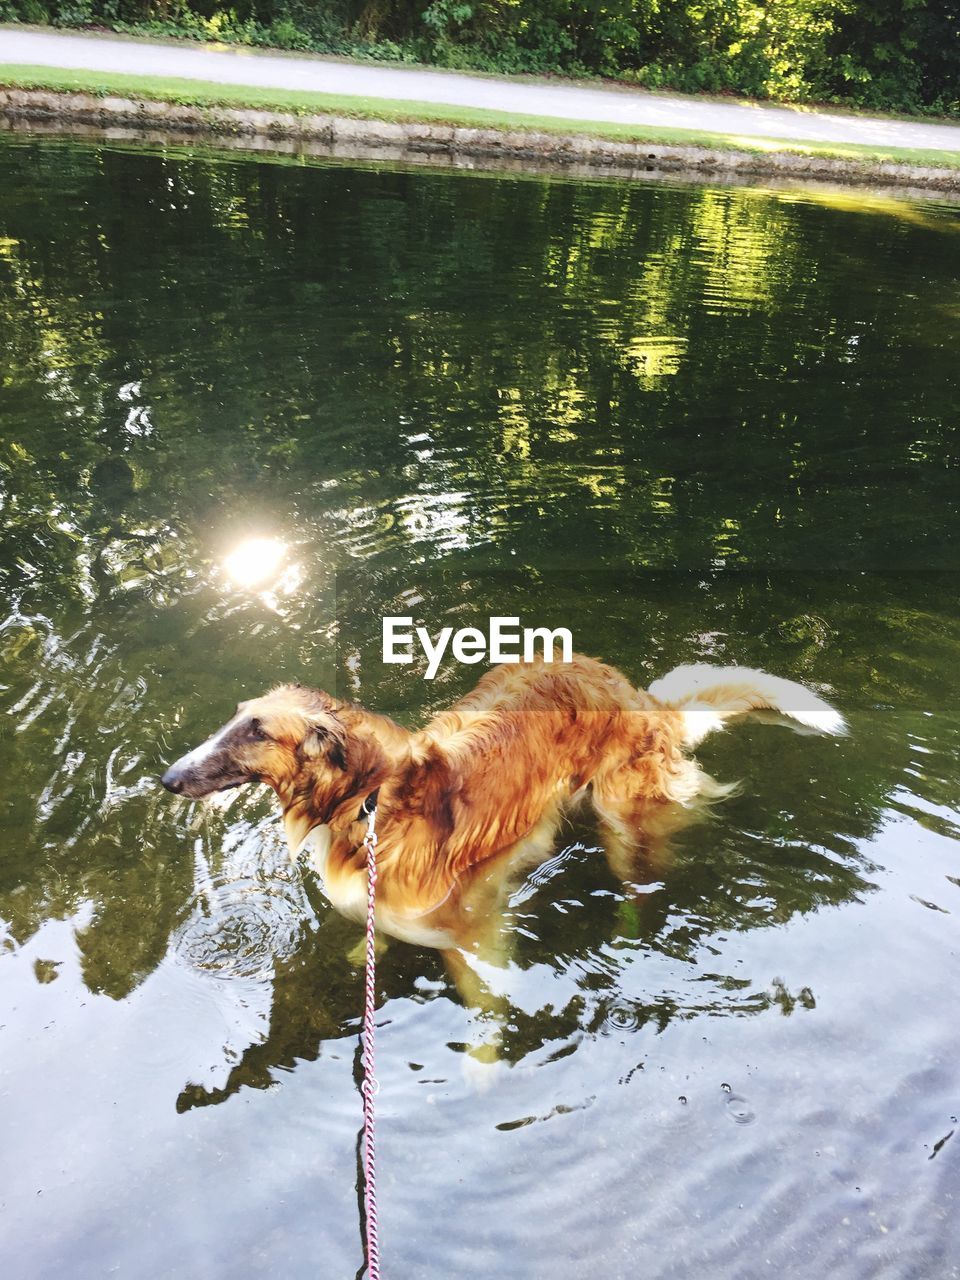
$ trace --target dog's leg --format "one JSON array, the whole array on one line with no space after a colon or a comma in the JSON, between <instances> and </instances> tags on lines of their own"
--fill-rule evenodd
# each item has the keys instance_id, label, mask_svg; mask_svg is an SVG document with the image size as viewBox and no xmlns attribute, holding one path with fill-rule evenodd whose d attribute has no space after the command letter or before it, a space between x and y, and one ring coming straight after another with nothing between
<instances>
[{"instance_id":1,"label":"dog's leg","mask_svg":"<svg viewBox=\"0 0 960 1280\"><path fill-rule=\"evenodd\" d=\"M612 871L624 884L646 885L659 877L670 861L670 833L650 830L651 817L647 806L637 806L629 802L607 802L600 804L594 804L602 836L604 851Z\"/></svg>"},{"instance_id":2,"label":"dog's leg","mask_svg":"<svg viewBox=\"0 0 960 1280\"><path fill-rule=\"evenodd\" d=\"M712 802L726 797L736 790L735 785L720 784L701 769L698 763L675 751L644 752L642 741L638 737L626 759L614 760L600 769L593 780L590 792L593 808L608 837L612 865L621 878L630 879L639 853L644 852L647 866L669 857L670 838L679 830L702 817Z\"/></svg>"},{"instance_id":3,"label":"dog's leg","mask_svg":"<svg viewBox=\"0 0 960 1280\"><path fill-rule=\"evenodd\" d=\"M512 954L513 936L506 917L510 895L529 868L539 864L551 849L559 814L552 810L525 840L474 870L472 878L463 884L454 907L455 917L444 919L444 924L458 945L443 952L450 975L465 1007L473 1013L478 1035L465 1056L464 1071L478 1085L490 1085L493 1074L489 1069L499 1061L504 1026L509 1019L511 1007L508 997L494 992L483 976L485 970L507 971Z\"/></svg>"},{"instance_id":4,"label":"dog's leg","mask_svg":"<svg viewBox=\"0 0 960 1280\"><path fill-rule=\"evenodd\" d=\"M474 960L481 960L501 966L505 959L505 949L496 957L486 954L482 957L459 949L450 949L443 953L449 972L464 1006L473 1014L476 1031L476 1037L468 1048L463 1061L463 1074L478 1088L487 1088L493 1081L495 1067L499 1064L503 1028L509 1016L510 1006L507 998L492 991L475 967Z\"/></svg>"},{"instance_id":5,"label":"dog's leg","mask_svg":"<svg viewBox=\"0 0 960 1280\"><path fill-rule=\"evenodd\" d=\"M366 963L367 939L365 935L358 939L354 945L347 950L346 957L349 964L355 968L362 969ZM374 944L375 950L375 957L378 961L386 952L389 946L389 938L379 931L375 936Z\"/></svg>"},{"instance_id":6,"label":"dog's leg","mask_svg":"<svg viewBox=\"0 0 960 1280\"><path fill-rule=\"evenodd\" d=\"M645 885L661 877L671 863L673 837L690 824L701 819L707 806L707 802L683 804L651 799L643 787L643 781L628 769L618 771L592 790L591 800L603 834L605 851L612 870L625 884ZM713 781L702 775L708 785Z\"/></svg>"},{"instance_id":7,"label":"dog's leg","mask_svg":"<svg viewBox=\"0 0 960 1280\"><path fill-rule=\"evenodd\" d=\"M510 1006L507 997L495 993L482 977L476 962L503 967L505 959L505 948L498 955L470 953L460 949L450 949L442 953L449 972L464 1006L475 1015L479 1024L490 1029L490 1035L486 1035L476 1054L481 1060L491 1060L496 1054L491 1055L487 1050L488 1044L498 1047L501 1040L501 1025L508 1014Z\"/></svg>"}]
</instances>

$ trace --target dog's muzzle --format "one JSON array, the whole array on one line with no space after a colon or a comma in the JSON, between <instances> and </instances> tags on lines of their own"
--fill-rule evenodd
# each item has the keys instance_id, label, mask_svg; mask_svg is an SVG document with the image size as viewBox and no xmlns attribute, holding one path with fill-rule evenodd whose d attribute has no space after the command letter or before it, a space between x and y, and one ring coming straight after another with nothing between
<instances>
[{"instance_id":1,"label":"dog's muzzle","mask_svg":"<svg viewBox=\"0 0 960 1280\"><path fill-rule=\"evenodd\" d=\"M176 766L171 766L160 778L161 784L169 791L175 794L180 794L184 791L185 781L183 774L177 770Z\"/></svg>"},{"instance_id":2,"label":"dog's muzzle","mask_svg":"<svg viewBox=\"0 0 960 1280\"><path fill-rule=\"evenodd\" d=\"M231 721L213 736L173 762L159 780L168 791L192 799L200 799L214 792L228 789L258 779L236 755L236 751L251 745L252 735L245 733L243 726Z\"/></svg>"},{"instance_id":3,"label":"dog's muzzle","mask_svg":"<svg viewBox=\"0 0 960 1280\"><path fill-rule=\"evenodd\" d=\"M238 786L251 779L228 760L211 760L208 764L198 765L186 758L170 766L160 778L161 784L172 793L192 799L200 799L214 792Z\"/></svg>"}]
</instances>

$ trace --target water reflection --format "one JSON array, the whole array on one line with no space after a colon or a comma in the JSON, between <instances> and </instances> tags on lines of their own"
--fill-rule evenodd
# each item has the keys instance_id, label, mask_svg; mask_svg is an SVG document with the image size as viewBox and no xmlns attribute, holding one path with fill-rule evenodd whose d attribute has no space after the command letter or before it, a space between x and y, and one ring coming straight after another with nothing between
<instances>
[{"instance_id":1,"label":"water reflection","mask_svg":"<svg viewBox=\"0 0 960 1280\"><path fill-rule=\"evenodd\" d=\"M853 721L851 738L828 745L764 725L736 729L703 746L708 771L743 783L740 794L651 856L627 883L609 870L590 827L565 830L545 863L488 886L502 915L502 953L473 965L483 1001L465 1007L437 953L392 943L380 963L389 1167L418 1170L386 1184L391 1240L405 1274L450 1276L509 1267L516 1277L581 1274L580 1250L604 1275L627 1275L641 1248L653 1275L735 1274L745 1258L851 1277L891 1265L873 1222L883 1220L918 1274L946 1274L950 1143L928 1162L947 1125L956 1051L949 958L957 909L957 511L957 213L920 205L860 205L751 191L503 181L344 168L290 168L69 146L3 143L0 154L0 309L5 420L0 438L3 835L0 893L8 1147L16 1167L3 1228L18 1274L188 1273L226 1274L224 1239L283 1275L322 1255L335 1275L356 1270L353 1059L359 1009L358 933L284 857L268 797L243 793L218 810L172 803L154 784L161 766L222 722L239 699L298 678L354 697L413 726L467 690L476 673L446 664L433 682L378 661L382 614L414 614L433 631L505 614L572 629L579 647L616 663L642 685L682 661L744 662L827 691ZM461 1069L493 1018L500 1027L498 1087L476 1102ZM858 1247L827 1257L840 1203ZM149 1243L117 1234L147 1207L158 1229ZM423 1202L443 1219L423 1245ZM251 1148L272 1153L248 1184ZM50 1171L69 1145L75 1177Z\"/></svg>"},{"instance_id":2,"label":"water reflection","mask_svg":"<svg viewBox=\"0 0 960 1280\"><path fill-rule=\"evenodd\" d=\"M387 952L380 963L388 997L421 1000L452 994L471 1015L467 1037L456 1046L467 1067L528 1062L547 1046L575 1048L587 1036L626 1036L650 1024L662 1033L674 1019L815 1008L814 994L805 987L792 994L777 978L764 987L723 967L724 934L787 922L794 913L855 898L874 889L870 864L857 868L795 845L766 851L770 862L752 874L731 874L734 857L742 861L741 849L703 858L716 836L709 825L692 841L691 815L679 811L669 840L661 833L632 864L626 885L623 866L607 867L600 848L584 839L550 856L522 854L476 868L426 924L451 941L443 945L445 967L402 944L383 939ZM364 961L360 931L327 910L309 871L293 874L276 830L270 836L262 826L239 862L230 854L218 872L198 860L192 915L173 935L171 952L206 973L260 979L259 1003L269 1018L215 1088L189 1083L177 1100L180 1110L225 1101L242 1087L270 1088L278 1070L318 1056L331 1038L356 1035L358 979ZM642 994L628 995L643 961ZM421 973L426 970L441 979L425 989ZM799 877L807 883L803 902L796 898ZM777 866L786 855L791 865L789 877Z\"/></svg>"}]
</instances>

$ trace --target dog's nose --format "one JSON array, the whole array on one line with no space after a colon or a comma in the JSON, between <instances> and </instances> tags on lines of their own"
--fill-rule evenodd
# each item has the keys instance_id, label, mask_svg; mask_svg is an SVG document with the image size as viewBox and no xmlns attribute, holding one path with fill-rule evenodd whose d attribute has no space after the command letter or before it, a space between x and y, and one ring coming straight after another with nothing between
<instances>
[{"instance_id":1,"label":"dog's nose","mask_svg":"<svg viewBox=\"0 0 960 1280\"><path fill-rule=\"evenodd\" d=\"M171 768L166 771L160 778L161 784L169 791L175 794L181 793L183 789L183 779Z\"/></svg>"}]
</instances>

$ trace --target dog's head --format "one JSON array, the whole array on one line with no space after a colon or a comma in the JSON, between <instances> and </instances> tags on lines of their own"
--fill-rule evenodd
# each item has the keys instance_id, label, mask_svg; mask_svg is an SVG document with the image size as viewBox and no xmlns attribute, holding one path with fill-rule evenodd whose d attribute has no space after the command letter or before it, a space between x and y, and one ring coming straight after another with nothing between
<instances>
[{"instance_id":1,"label":"dog's head","mask_svg":"<svg viewBox=\"0 0 960 1280\"><path fill-rule=\"evenodd\" d=\"M267 782L282 796L296 789L299 780L308 774L312 787L325 780L330 790L344 790L335 784L340 780L350 792L349 756L350 734L342 713L344 708L327 694L297 685L283 685L260 697L239 704L232 718L207 740L174 762L160 780L169 791L194 799L251 782Z\"/></svg>"}]
</instances>

